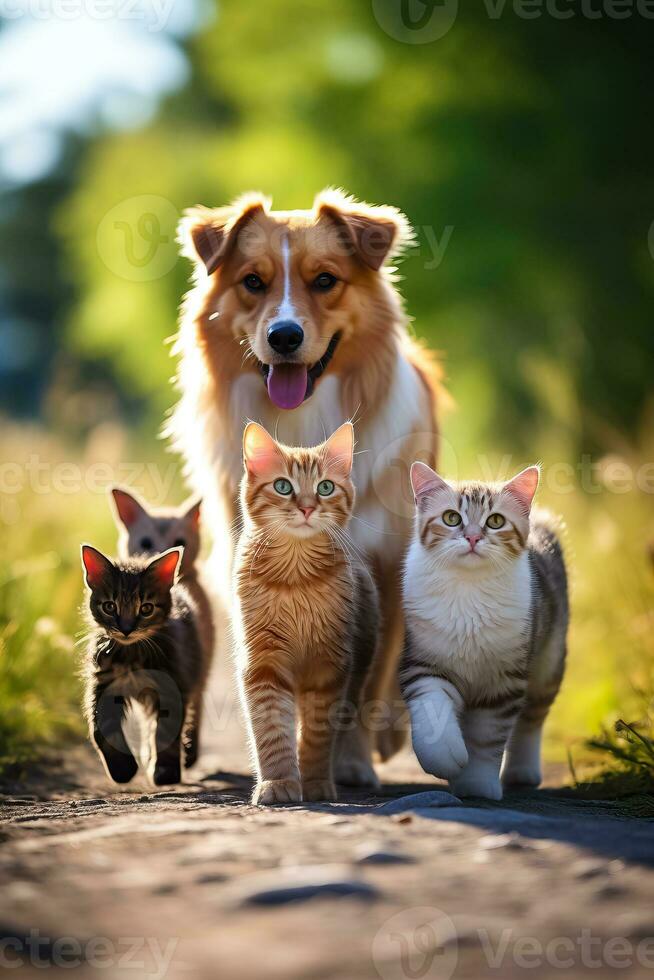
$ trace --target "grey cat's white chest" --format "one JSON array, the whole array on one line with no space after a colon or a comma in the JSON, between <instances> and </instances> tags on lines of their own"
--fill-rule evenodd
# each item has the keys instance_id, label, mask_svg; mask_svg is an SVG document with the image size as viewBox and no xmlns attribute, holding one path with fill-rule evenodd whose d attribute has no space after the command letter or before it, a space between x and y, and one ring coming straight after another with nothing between
<instances>
[{"instance_id":1,"label":"grey cat's white chest","mask_svg":"<svg viewBox=\"0 0 654 980\"><path fill-rule=\"evenodd\" d=\"M467 688L473 691L494 690L503 685L506 671L515 667L526 655L531 603L531 582L527 562L517 561L511 577L480 579L476 581L458 580L456 576L435 576L412 548L407 563L404 585L407 620L414 642L419 646L422 656L449 673L456 675Z\"/></svg>"}]
</instances>

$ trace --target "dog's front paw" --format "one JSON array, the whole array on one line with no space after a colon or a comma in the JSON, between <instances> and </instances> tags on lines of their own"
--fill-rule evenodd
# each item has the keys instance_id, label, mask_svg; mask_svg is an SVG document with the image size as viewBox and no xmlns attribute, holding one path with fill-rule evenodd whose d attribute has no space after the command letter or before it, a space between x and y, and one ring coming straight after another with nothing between
<instances>
[{"instance_id":1,"label":"dog's front paw","mask_svg":"<svg viewBox=\"0 0 654 980\"><path fill-rule=\"evenodd\" d=\"M486 765L472 762L460 775L450 781L450 787L454 795L460 797L478 797L496 801L502 800L503 793L498 771L496 766Z\"/></svg>"},{"instance_id":2,"label":"dog's front paw","mask_svg":"<svg viewBox=\"0 0 654 980\"><path fill-rule=\"evenodd\" d=\"M252 800L253 805L269 805L295 803L302 802L302 788L299 780L292 778L287 779L265 780L258 783L255 788Z\"/></svg>"},{"instance_id":3,"label":"dog's front paw","mask_svg":"<svg viewBox=\"0 0 654 980\"><path fill-rule=\"evenodd\" d=\"M310 779L302 782L302 802L336 801L337 797L337 792L334 783L328 779Z\"/></svg>"}]
</instances>

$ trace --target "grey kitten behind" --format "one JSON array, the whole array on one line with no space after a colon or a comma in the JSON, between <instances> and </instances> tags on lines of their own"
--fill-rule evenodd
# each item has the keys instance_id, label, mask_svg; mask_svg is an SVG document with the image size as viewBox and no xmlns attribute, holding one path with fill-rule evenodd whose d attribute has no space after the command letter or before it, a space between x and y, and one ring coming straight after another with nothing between
<instances>
[{"instance_id":1,"label":"grey kitten behind","mask_svg":"<svg viewBox=\"0 0 654 980\"><path fill-rule=\"evenodd\" d=\"M196 624L203 651L197 701L192 707L196 720L195 728L199 736L203 710L203 697L211 668L215 649L215 633L214 610L199 569L201 501L195 500L174 508L152 508L132 493L122 488L115 487L111 491L112 513L119 532L118 555L124 559L138 555L155 555L172 548L184 548L179 571L179 581L185 586L197 609Z\"/></svg>"},{"instance_id":2,"label":"grey kitten behind","mask_svg":"<svg viewBox=\"0 0 654 980\"><path fill-rule=\"evenodd\" d=\"M134 558L124 561L112 561L92 546L82 545L82 561L89 593L89 610L92 628L84 667L85 685L85 709L90 735L110 777L117 783L129 783L139 767L126 741L122 726L128 703L133 700L141 704L152 719L152 778L156 785L179 783L181 776L181 753L183 748L185 766L192 765L197 755L197 725L193 710L202 676L201 668L203 655L195 624L196 609L186 590L174 581L182 550L174 549L152 559Z\"/></svg>"},{"instance_id":3,"label":"grey kitten behind","mask_svg":"<svg viewBox=\"0 0 654 980\"><path fill-rule=\"evenodd\" d=\"M569 612L565 565L554 519L544 513L529 514L540 476L537 468L532 466L504 485L448 483L423 463L414 463L411 475L417 507L415 535L407 557L403 584L407 629L400 679L411 715L414 749L424 769L436 776L449 779L455 794L502 799L501 784L537 786L541 780L541 735L544 721L559 689L564 670Z\"/></svg>"}]
</instances>

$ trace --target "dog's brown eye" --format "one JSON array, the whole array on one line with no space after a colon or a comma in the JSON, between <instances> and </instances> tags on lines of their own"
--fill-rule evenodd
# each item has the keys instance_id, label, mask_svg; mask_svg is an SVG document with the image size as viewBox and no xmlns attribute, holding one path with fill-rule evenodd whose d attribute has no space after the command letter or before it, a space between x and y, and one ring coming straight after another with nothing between
<instances>
[{"instance_id":1,"label":"dog's brown eye","mask_svg":"<svg viewBox=\"0 0 654 980\"><path fill-rule=\"evenodd\" d=\"M329 273L323 272L316 277L313 282L313 287L317 290L325 292L333 288L337 281L336 277Z\"/></svg>"},{"instance_id":2,"label":"dog's brown eye","mask_svg":"<svg viewBox=\"0 0 654 980\"><path fill-rule=\"evenodd\" d=\"M256 293L265 290L265 285L261 277L251 272L250 274L246 275L242 281L245 288L252 293Z\"/></svg>"},{"instance_id":3,"label":"dog's brown eye","mask_svg":"<svg viewBox=\"0 0 654 980\"><path fill-rule=\"evenodd\" d=\"M104 612L108 615L113 615L116 611L116 602L108 600L102 603L102 608Z\"/></svg>"}]
</instances>

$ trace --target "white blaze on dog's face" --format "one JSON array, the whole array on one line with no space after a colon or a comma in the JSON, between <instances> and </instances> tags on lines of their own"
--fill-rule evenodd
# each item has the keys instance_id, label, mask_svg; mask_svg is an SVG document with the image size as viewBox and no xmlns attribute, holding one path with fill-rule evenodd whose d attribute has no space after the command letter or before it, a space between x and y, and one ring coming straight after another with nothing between
<instances>
[{"instance_id":1,"label":"white blaze on dog's face","mask_svg":"<svg viewBox=\"0 0 654 980\"><path fill-rule=\"evenodd\" d=\"M406 219L394 208L363 205L338 192L326 192L318 196L311 211L273 212L264 198L249 195L226 209L192 209L182 222L181 235L185 250L197 263L200 275L208 276L203 309L207 347L214 347L217 372L223 359L235 356L222 342L228 337L233 343L243 371L259 369L272 403L280 409L294 409L311 396L324 373L352 363L366 346L366 331L373 316L374 295L384 263L412 239Z\"/></svg>"}]
</instances>

